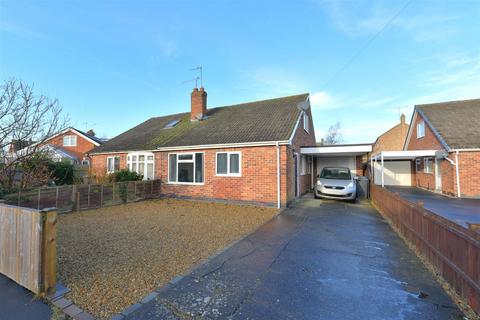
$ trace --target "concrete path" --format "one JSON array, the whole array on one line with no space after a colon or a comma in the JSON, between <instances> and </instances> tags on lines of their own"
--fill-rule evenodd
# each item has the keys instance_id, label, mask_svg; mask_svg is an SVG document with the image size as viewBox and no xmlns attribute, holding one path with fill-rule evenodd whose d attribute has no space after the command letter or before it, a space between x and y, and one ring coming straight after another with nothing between
<instances>
[{"instance_id":1,"label":"concrete path","mask_svg":"<svg viewBox=\"0 0 480 320\"><path fill-rule=\"evenodd\" d=\"M480 224L480 199L452 198L415 187L399 186L388 186L387 188L393 192L397 192L406 199L413 202L423 201L425 208L464 227L468 227L468 223Z\"/></svg>"},{"instance_id":2,"label":"concrete path","mask_svg":"<svg viewBox=\"0 0 480 320\"><path fill-rule=\"evenodd\" d=\"M46 320L50 319L52 312L49 306L40 300L35 299L30 292L3 275L0 275L0 320Z\"/></svg>"},{"instance_id":3,"label":"concrete path","mask_svg":"<svg viewBox=\"0 0 480 320\"><path fill-rule=\"evenodd\" d=\"M187 319L193 316L205 319L438 319L462 319L462 314L416 257L368 203L356 204L310 199L302 199L293 207L272 220L255 232L196 269L190 274L165 288L156 298L144 304L128 315L127 319Z\"/></svg>"}]
</instances>

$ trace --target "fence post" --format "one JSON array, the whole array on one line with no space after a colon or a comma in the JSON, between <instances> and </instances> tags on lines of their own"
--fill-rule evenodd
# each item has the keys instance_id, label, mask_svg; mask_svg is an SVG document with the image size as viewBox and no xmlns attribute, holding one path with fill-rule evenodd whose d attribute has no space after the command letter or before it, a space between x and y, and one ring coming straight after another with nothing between
<instances>
[{"instance_id":1,"label":"fence post","mask_svg":"<svg viewBox=\"0 0 480 320\"><path fill-rule=\"evenodd\" d=\"M56 240L57 208L48 208L41 211L42 219L42 239L41 243L42 248L41 273L41 277L42 281L40 285L40 290L42 295L55 293L56 277Z\"/></svg>"},{"instance_id":2,"label":"fence post","mask_svg":"<svg viewBox=\"0 0 480 320\"><path fill-rule=\"evenodd\" d=\"M17 206L20 206L21 193L21 189L19 189L18 194L18 201Z\"/></svg>"},{"instance_id":3,"label":"fence post","mask_svg":"<svg viewBox=\"0 0 480 320\"><path fill-rule=\"evenodd\" d=\"M103 198L104 186L105 185L101 184L101 188L100 201L100 207L104 206L103 205Z\"/></svg>"},{"instance_id":4,"label":"fence post","mask_svg":"<svg viewBox=\"0 0 480 320\"><path fill-rule=\"evenodd\" d=\"M57 185L56 190L56 202L55 207L58 208L58 204L59 192L59 188Z\"/></svg>"},{"instance_id":5,"label":"fence post","mask_svg":"<svg viewBox=\"0 0 480 320\"><path fill-rule=\"evenodd\" d=\"M90 198L91 184L88 184L88 188L87 199L87 207L90 208Z\"/></svg>"},{"instance_id":6,"label":"fence post","mask_svg":"<svg viewBox=\"0 0 480 320\"><path fill-rule=\"evenodd\" d=\"M41 188L39 188L38 191L37 206L38 211L40 208L40 204L41 192Z\"/></svg>"},{"instance_id":7,"label":"fence post","mask_svg":"<svg viewBox=\"0 0 480 320\"><path fill-rule=\"evenodd\" d=\"M134 181L134 201L138 200L137 199L137 181Z\"/></svg>"},{"instance_id":8,"label":"fence post","mask_svg":"<svg viewBox=\"0 0 480 320\"><path fill-rule=\"evenodd\" d=\"M76 192L75 197L76 211L80 211L80 192Z\"/></svg>"}]
</instances>

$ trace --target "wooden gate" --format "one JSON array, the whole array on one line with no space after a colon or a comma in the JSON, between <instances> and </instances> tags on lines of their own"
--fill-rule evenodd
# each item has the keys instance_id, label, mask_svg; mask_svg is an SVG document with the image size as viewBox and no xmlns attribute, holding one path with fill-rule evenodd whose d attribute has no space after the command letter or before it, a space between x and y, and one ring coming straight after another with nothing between
<instances>
[{"instance_id":1,"label":"wooden gate","mask_svg":"<svg viewBox=\"0 0 480 320\"><path fill-rule=\"evenodd\" d=\"M56 229L57 213L56 209L35 210L27 208L12 206L0 203L0 272L26 288L37 294L42 295L53 293L55 289L56 279Z\"/></svg>"}]
</instances>

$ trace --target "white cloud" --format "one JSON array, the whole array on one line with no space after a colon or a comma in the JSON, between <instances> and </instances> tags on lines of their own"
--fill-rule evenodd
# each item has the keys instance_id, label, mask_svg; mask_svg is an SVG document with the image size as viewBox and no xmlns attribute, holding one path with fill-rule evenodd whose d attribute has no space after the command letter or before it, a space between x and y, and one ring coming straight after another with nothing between
<instances>
[{"instance_id":1,"label":"white cloud","mask_svg":"<svg viewBox=\"0 0 480 320\"><path fill-rule=\"evenodd\" d=\"M319 110L323 110L330 109L338 107L338 105L335 105L331 95L324 91L319 91L321 92L316 92L310 95L310 101L312 108Z\"/></svg>"}]
</instances>

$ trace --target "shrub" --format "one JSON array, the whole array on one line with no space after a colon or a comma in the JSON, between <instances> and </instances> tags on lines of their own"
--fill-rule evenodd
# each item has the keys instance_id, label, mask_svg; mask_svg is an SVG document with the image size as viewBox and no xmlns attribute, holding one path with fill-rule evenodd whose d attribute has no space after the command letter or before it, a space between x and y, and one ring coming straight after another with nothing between
<instances>
[{"instance_id":1,"label":"shrub","mask_svg":"<svg viewBox=\"0 0 480 320\"><path fill-rule=\"evenodd\" d=\"M129 171L128 169L124 169L113 173L109 175L109 180L112 182L117 182L134 181L138 181L143 179L143 175L141 175L133 171Z\"/></svg>"},{"instance_id":2,"label":"shrub","mask_svg":"<svg viewBox=\"0 0 480 320\"><path fill-rule=\"evenodd\" d=\"M71 163L64 161L60 162L53 162L49 163L49 167L50 175L51 179L55 182L56 185L69 185L74 184L74 167Z\"/></svg>"},{"instance_id":3,"label":"shrub","mask_svg":"<svg viewBox=\"0 0 480 320\"><path fill-rule=\"evenodd\" d=\"M119 196L124 203L126 203L128 199L128 182L131 181L138 181L143 179L143 175L137 174L137 173L133 171L129 171L128 169L124 169L113 173L109 175L109 180L113 182L122 182L118 184L118 186Z\"/></svg>"}]
</instances>

